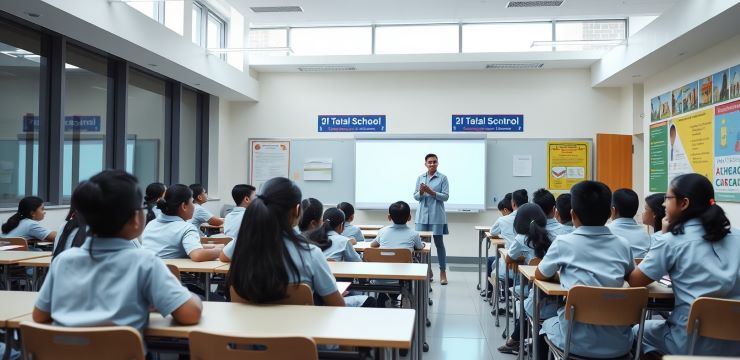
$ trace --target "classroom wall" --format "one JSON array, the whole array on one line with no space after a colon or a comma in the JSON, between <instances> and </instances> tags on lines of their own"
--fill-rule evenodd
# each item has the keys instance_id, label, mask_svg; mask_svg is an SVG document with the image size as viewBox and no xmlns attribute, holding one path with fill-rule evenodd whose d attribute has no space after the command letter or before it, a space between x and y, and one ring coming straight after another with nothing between
<instances>
[{"instance_id":1,"label":"classroom wall","mask_svg":"<svg viewBox=\"0 0 740 360\"><path fill-rule=\"evenodd\" d=\"M259 103L227 102L220 125L221 156L219 160L220 192L225 204L232 185L248 180L247 138L349 138L351 134L320 134L316 132L318 114L387 114L388 134L450 134L450 115L462 113L523 113L525 117L525 132L517 134L488 134L492 138L593 138L597 132L606 133L633 134L633 123L626 104L622 104L622 91L617 88L592 88L589 69L568 69L562 70L513 71L362 72L352 73L260 73L260 99ZM477 234L472 227L476 225L491 225L498 216L498 211L487 211L479 214L449 214L450 234L445 240L448 256L477 257ZM355 223L387 223L384 211L358 211ZM440 171L444 172L444 162L453 159L442 159ZM335 171L354 171L354 169L335 169ZM420 162L419 173L425 171Z\"/></svg>"},{"instance_id":2,"label":"classroom wall","mask_svg":"<svg viewBox=\"0 0 740 360\"><path fill-rule=\"evenodd\" d=\"M704 51L697 55L689 58L678 64L653 75L646 79L644 85L644 113L650 114L650 99L665 92L670 91L687 83L721 70L740 63L740 34ZM740 225L740 204L736 203L723 202L720 203L734 227ZM645 156L643 166L646 175L644 179L644 188L648 190L649 180L647 176L649 172L649 158ZM644 134L648 134L650 119L649 115L643 121ZM649 154L649 141L644 141L643 150L645 154Z\"/></svg>"}]
</instances>

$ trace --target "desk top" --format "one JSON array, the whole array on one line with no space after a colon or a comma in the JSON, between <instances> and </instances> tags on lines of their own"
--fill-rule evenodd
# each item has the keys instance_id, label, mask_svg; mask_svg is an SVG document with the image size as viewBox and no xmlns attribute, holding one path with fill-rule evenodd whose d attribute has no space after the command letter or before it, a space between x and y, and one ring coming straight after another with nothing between
<instances>
[{"instance_id":1,"label":"desk top","mask_svg":"<svg viewBox=\"0 0 740 360\"><path fill-rule=\"evenodd\" d=\"M355 245L354 246L355 252L356 250L359 254L365 251L365 249L372 247L370 246L371 242L369 241L365 241L367 242L359 242ZM424 249L420 250L416 250L413 252L422 252L427 253L431 251L431 243L425 242L423 242L424 246Z\"/></svg>"},{"instance_id":2,"label":"desk top","mask_svg":"<svg viewBox=\"0 0 740 360\"><path fill-rule=\"evenodd\" d=\"M0 265L4 265L15 264L20 261L30 259L51 256L52 253L49 251L14 251L0 251Z\"/></svg>"},{"instance_id":3,"label":"desk top","mask_svg":"<svg viewBox=\"0 0 740 360\"><path fill-rule=\"evenodd\" d=\"M200 262L196 262L190 259L161 259L166 264L170 264L175 266L181 271L187 272L204 273L214 273L216 269L229 264L218 260Z\"/></svg>"},{"instance_id":4,"label":"desk top","mask_svg":"<svg viewBox=\"0 0 740 360\"><path fill-rule=\"evenodd\" d=\"M523 274L528 281L530 281L534 280L535 276L535 271L537 267L537 266L520 265L519 267L518 265L518 271Z\"/></svg>"},{"instance_id":5,"label":"desk top","mask_svg":"<svg viewBox=\"0 0 740 360\"><path fill-rule=\"evenodd\" d=\"M476 231L480 231L478 232L485 231L489 231L491 227L489 226L479 225L474 227Z\"/></svg>"},{"instance_id":6,"label":"desk top","mask_svg":"<svg viewBox=\"0 0 740 360\"><path fill-rule=\"evenodd\" d=\"M672 289L664 285L654 282L647 285L648 293L648 298L659 299L673 299L674 295ZM539 280L535 280L535 285L548 295L561 296L567 296L568 291L558 283L547 282ZM627 283L625 281L625 287L628 287Z\"/></svg>"},{"instance_id":7,"label":"desk top","mask_svg":"<svg viewBox=\"0 0 740 360\"><path fill-rule=\"evenodd\" d=\"M362 233L365 238L376 238L378 234L379 230L363 230L365 229L361 230ZM433 231L417 231L422 238L430 239L433 235Z\"/></svg>"},{"instance_id":8,"label":"desk top","mask_svg":"<svg viewBox=\"0 0 740 360\"><path fill-rule=\"evenodd\" d=\"M328 262L329 266L334 276L341 278L357 278L380 279L407 280L427 280L428 264L400 263L383 263L361 262Z\"/></svg>"},{"instance_id":9,"label":"desk top","mask_svg":"<svg viewBox=\"0 0 740 360\"><path fill-rule=\"evenodd\" d=\"M52 258L51 256L46 256L44 257L36 258L19 261L18 264L19 266L32 267L49 267L51 262Z\"/></svg>"},{"instance_id":10,"label":"desk top","mask_svg":"<svg viewBox=\"0 0 740 360\"><path fill-rule=\"evenodd\" d=\"M35 303L38 296L38 292L14 291L0 291L0 303L3 303L0 307L0 326L5 327L8 320L31 314Z\"/></svg>"},{"instance_id":11,"label":"desk top","mask_svg":"<svg viewBox=\"0 0 740 360\"><path fill-rule=\"evenodd\" d=\"M191 326L178 325L171 317L165 318L155 313L150 316L149 326L144 333L148 336L156 336L186 338L191 330L201 330L245 336L297 335L311 337L319 344L335 344L349 346L407 348L411 346L415 316L415 311L410 309L388 309L318 306L278 305L266 305L262 306L223 302L203 302L202 316L199 324Z\"/></svg>"},{"instance_id":12,"label":"desk top","mask_svg":"<svg viewBox=\"0 0 740 360\"><path fill-rule=\"evenodd\" d=\"M367 225L355 225L362 230L378 230L384 227L386 225L371 225L365 224Z\"/></svg>"},{"instance_id":13,"label":"desk top","mask_svg":"<svg viewBox=\"0 0 740 360\"><path fill-rule=\"evenodd\" d=\"M336 282L338 290L339 293L341 294L345 292L349 287L352 283L350 282Z\"/></svg>"}]
</instances>

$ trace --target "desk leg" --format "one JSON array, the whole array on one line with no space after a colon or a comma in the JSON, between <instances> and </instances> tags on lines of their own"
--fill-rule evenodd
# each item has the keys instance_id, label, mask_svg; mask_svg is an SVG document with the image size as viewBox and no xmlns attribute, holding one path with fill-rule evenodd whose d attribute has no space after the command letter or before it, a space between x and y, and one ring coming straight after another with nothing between
<instances>
[{"instance_id":1,"label":"desk leg","mask_svg":"<svg viewBox=\"0 0 740 360\"><path fill-rule=\"evenodd\" d=\"M423 281L416 281L413 287L413 296L415 304L416 318L415 324L414 339L412 349L412 359L421 360L423 351L423 332L424 316L422 306L425 306L423 292L424 286Z\"/></svg>"},{"instance_id":2,"label":"desk leg","mask_svg":"<svg viewBox=\"0 0 740 360\"><path fill-rule=\"evenodd\" d=\"M11 329L7 327L5 329L5 350L2 356L2 360L9 360L13 341L13 337L14 329Z\"/></svg>"},{"instance_id":3,"label":"desk leg","mask_svg":"<svg viewBox=\"0 0 740 360\"><path fill-rule=\"evenodd\" d=\"M10 269L10 265L3 265L3 282L6 291L10 291L11 290L10 286L9 275Z\"/></svg>"},{"instance_id":4,"label":"desk leg","mask_svg":"<svg viewBox=\"0 0 740 360\"><path fill-rule=\"evenodd\" d=\"M483 240L485 237L485 232L479 230L478 249L478 282L477 289L480 290L482 289L481 279L482 275L482 260L483 262L482 253L482 248Z\"/></svg>"},{"instance_id":5,"label":"desk leg","mask_svg":"<svg viewBox=\"0 0 740 360\"><path fill-rule=\"evenodd\" d=\"M510 297L508 293L509 285L509 268L505 264L505 277L504 281L505 287L504 291L505 303L505 334L504 338L507 338L509 335L509 311L510 305L509 301Z\"/></svg>"},{"instance_id":6,"label":"desk leg","mask_svg":"<svg viewBox=\"0 0 740 360\"><path fill-rule=\"evenodd\" d=\"M38 291L39 287L38 285L39 273L42 270L38 267L33 267L32 276L32 280L33 286L29 288L32 289L29 291Z\"/></svg>"},{"instance_id":7,"label":"desk leg","mask_svg":"<svg viewBox=\"0 0 740 360\"><path fill-rule=\"evenodd\" d=\"M519 276L520 280L519 303L520 301L519 312L519 329L520 333L519 360L524 360L524 349L525 331L524 327L525 321L524 296L524 283L525 279L524 275L520 272Z\"/></svg>"},{"instance_id":8,"label":"desk leg","mask_svg":"<svg viewBox=\"0 0 740 360\"><path fill-rule=\"evenodd\" d=\"M539 312L540 312L539 305L540 289L532 283L534 290L533 297L534 295L533 304L534 312L533 316L532 337L533 342L532 347L533 360L538 360L539 342Z\"/></svg>"},{"instance_id":9,"label":"desk leg","mask_svg":"<svg viewBox=\"0 0 740 360\"><path fill-rule=\"evenodd\" d=\"M498 327L499 325L499 301L500 295L499 270L500 254L497 246L496 251L496 263L494 264L495 270L495 285L493 290L494 294L493 312L495 313L495 326Z\"/></svg>"},{"instance_id":10,"label":"desk leg","mask_svg":"<svg viewBox=\"0 0 740 360\"><path fill-rule=\"evenodd\" d=\"M205 293L205 300L208 301L210 300L211 283L210 274L210 273L204 273L205 279L205 288L206 286Z\"/></svg>"}]
</instances>

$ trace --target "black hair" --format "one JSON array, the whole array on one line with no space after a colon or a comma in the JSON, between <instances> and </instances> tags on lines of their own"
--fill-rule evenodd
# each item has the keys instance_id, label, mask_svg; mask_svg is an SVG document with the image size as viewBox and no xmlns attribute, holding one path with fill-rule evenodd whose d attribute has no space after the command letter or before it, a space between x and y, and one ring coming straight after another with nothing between
<instances>
[{"instance_id":1,"label":"black hair","mask_svg":"<svg viewBox=\"0 0 740 360\"><path fill-rule=\"evenodd\" d=\"M572 221L571 210L572 209L571 202L571 193L563 193L558 196L556 200L556 208L558 212L560 218L563 223L567 223Z\"/></svg>"},{"instance_id":2,"label":"black hair","mask_svg":"<svg viewBox=\"0 0 740 360\"><path fill-rule=\"evenodd\" d=\"M323 251L332 246L332 242L328 237L328 232L334 230L345 222L345 214L339 208L328 208L324 213L322 217L323 221L322 225L318 228L311 231L307 236L310 242L316 245Z\"/></svg>"},{"instance_id":3,"label":"black hair","mask_svg":"<svg viewBox=\"0 0 740 360\"><path fill-rule=\"evenodd\" d=\"M662 205L665 201L665 193L656 193L650 195L645 198L646 205L650 208L653 213L655 218L653 224L652 224L654 232L658 232L662 230L662 221L666 214L665 207Z\"/></svg>"},{"instance_id":4,"label":"black hair","mask_svg":"<svg viewBox=\"0 0 740 360\"><path fill-rule=\"evenodd\" d=\"M193 199L196 199L197 197L205 192L205 188L200 184L191 184L189 187L192 192L192 195Z\"/></svg>"},{"instance_id":5,"label":"black hair","mask_svg":"<svg viewBox=\"0 0 740 360\"><path fill-rule=\"evenodd\" d=\"M408 222L410 215L410 206L406 202L402 201L397 201L389 206L389 214L394 224L405 224Z\"/></svg>"},{"instance_id":6,"label":"black hair","mask_svg":"<svg viewBox=\"0 0 740 360\"><path fill-rule=\"evenodd\" d=\"M639 208L639 195L631 189L623 188L614 191L612 195L612 205L615 209L619 217L626 218L633 218L636 214Z\"/></svg>"},{"instance_id":7,"label":"black hair","mask_svg":"<svg viewBox=\"0 0 740 360\"><path fill-rule=\"evenodd\" d=\"M166 186L162 183L158 182L155 182L150 184L146 187L144 199L147 207L147 211L146 222L148 223L156 218L156 214L154 213L153 209L157 204L158 199L162 197L166 190Z\"/></svg>"},{"instance_id":8,"label":"black hair","mask_svg":"<svg viewBox=\"0 0 740 360\"><path fill-rule=\"evenodd\" d=\"M526 245L534 250L535 256L542 259L552 243L545 228L547 222L545 212L537 204L525 204L518 208L514 221L514 230L519 234L527 236Z\"/></svg>"},{"instance_id":9,"label":"black hair","mask_svg":"<svg viewBox=\"0 0 740 360\"><path fill-rule=\"evenodd\" d=\"M438 156L437 155L433 153L430 153L425 156L425 160L426 162L429 158L433 157L438 159Z\"/></svg>"},{"instance_id":10,"label":"black hair","mask_svg":"<svg viewBox=\"0 0 740 360\"><path fill-rule=\"evenodd\" d=\"M17 212L10 217L1 227L3 233L6 234L15 229L23 219L31 219L31 214L43 205L44 201L40 197L34 196L28 196L19 201Z\"/></svg>"},{"instance_id":11,"label":"black hair","mask_svg":"<svg viewBox=\"0 0 740 360\"><path fill-rule=\"evenodd\" d=\"M512 194L512 200L517 206L517 207L521 206L526 203L528 203L528 193L526 189L521 189L514 191Z\"/></svg>"},{"instance_id":12,"label":"black hair","mask_svg":"<svg viewBox=\"0 0 740 360\"><path fill-rule=\"evenodd\" d=\"M552 213L556 205L556 200L553 194L549 191L543 188L536 190L533 194L533 202L540 207L547 216Z\"/></svg>"},{"instance_id":13,"label":"black hair","mask_svg":"<svg viewBox=\"0 0 740 360\"><path fill-rule=\"evenodd\" d=\"M82 218L82 216L77 216L76 205L77 198L72 198L67 216L65 218L66 223L61 233L57 238L57 243L52 255L53 259L54 258L66 249L66 245L69 240L69 236L74 229L79 229L72 240L71 247L81 247L87 236L87 227Z\"/></svg>"},{"instance_id":14,"label":"black hair","mask_svg":"<svg viewBox=\"0 0 740 360\"><path fill-rule=\"evenodd\" d=\"M573 212L577 215L582 225L587 226L603 226L611 215L611 192L608 186L603 183L596 181L590 181L582 181L574 185L571 189L571 204Z\"/></svg>"},{"instance_id":15,"label":"black hair","mask_svg":"<svg viewBox=\"0 0 740 360\"><path fill-rule=\"evenodd\" d=\"M301 201L301 214L299 220L298 226L300 231L304 232L309 230L310 223L313 221L320 223L321 218L323 211L323 204L318 200L314 198L308 198Z\"/></svg>"},{"instance_id":16,"label":"black hair","mask_svg":"<svg viewBox=\"0 0 740 360\"><path fill-rule=\"evenodd\" d=\"M252 196L252 194L257 190L254 186L246 184L236 184L232 189L231 195L237 207L239 206L244 199Z\"/></svg>"},{"instance_id":17,"label":"black hair","mask_svg":"<svg viewBox=\"0 0 740 360\"><path fill-rule=\"evenodd\" d=\"M500 200L497 206L499 211L503 211L505 209L509 210L509 212L513 212L513 209L511 203L512 195L511 193L507 193L501 201Z\"/></svg>"},{"instance_id":18,"label":"black hair","mask_svg":"<svg viewBox=\"0 0 740 360\"><path fill-rule=\"evenodd\" d=\"M120 170L104 170L79 185L73 193L72 198L76 211L76 217L80 217L89 228L90 232L93 236L108 237L117 236L127 222L142 208L143 200L141 191L138 186L138 180L132 175Z\"/></svg>"},{"instance_id":19,"label":"black hair","mask_svg":"<svg viewBox=\"0 0 740 360\"><path fill-rule=\"evenodd\" d=\"M163 198L157 202L157 207L166 215L173 216L177 216L180 205L189 202L192 197L192 192L190 188L183 184L175 184L168 188Z\"/></svg>"},{"instance_id":20,"label":"black hair","mask_svg":"<svg viewBox=\"0 0 740 360\"><path fill-rule=\"evenodd\" d=\"M346 219L348 219L354 215L355 214L355 210L352 204L351 204L347 202L342 202L337 205L337 208L343 211L345 215Z\"/></svg>"},{"instance_id":21,"label":"black hair","mask_svg":"<svg viewBox=\"0 0 740 360\"><path fill-rule=\"evenodd\" d=\"M303 251L309 251L310 247L306 239L294 231L292 225L292 211L300 202L302 195L301 191L293 181L283 177L278 177L269 180L262 185L260 195L252 201L245 211L238 234L230 269L227 275L227 283L241 297L253 303L266 303L284 299L291 274L294 281L299 281L300 277L297 266L290 254L286 241L292 242L296 247L303 267Z\"/></svg>"},{"instance_id":22,"label":"black hair","mask_svg":"<svg viewBox=\"0 0 740 360\"><path fill-rule=\"evenodd\" d=\"M714 190L710 181L704 176L694 173L677 176L670 184L670 188L674 195L677 202L682 199L689 199L689 204L686 210L682 211L680 216L669 224L668 229L673 235L683 234L685 222L694 218L698 218L701 222L705 231L704 239L711 242L717 241L723 239L730 231L730 222L727 218L723 209L715 203L714 196Z\"/></svg>"}]
</instances>

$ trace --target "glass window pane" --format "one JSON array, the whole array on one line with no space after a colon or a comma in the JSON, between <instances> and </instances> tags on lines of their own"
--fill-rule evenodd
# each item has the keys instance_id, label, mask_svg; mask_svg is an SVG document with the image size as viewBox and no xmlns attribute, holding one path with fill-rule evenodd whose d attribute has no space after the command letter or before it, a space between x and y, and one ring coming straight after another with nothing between
<instances>
[{"instance_id":1,"label":"glass window pane","mask_svg":"<svg viewBox=\"0 0 740 360\"><path fill-rule=\"evenodd\" d=\"M331 28L295 28L290 30L291 45L292 55L360 55L371 54L372 50L372 27L333 27Z\"/></svg>"},{"instance_id":2,"label":"glass window pane","mask_svg":"<svg viewBox=\"0 0 740 360\"><path fill-rule=\"evenodd\" d=\"M201 34L202 25L201 23L202 9L198 4L193 3L192 12L192 41L196 44L202 47Z\"/></svg>"},{"instance_id":3,"label":"glass window pane","mask_svg":"<svg viewBox=\"0 0 740 360\"><path fill-rule=\"evenodd\" d=\"M596 41L596 43L572 44L557 45L557 50L561 51L566 50L586 50L601 49L614 46L614 43L598 44L598 41L619 40L625 39L626 32L625 27L626 22L623 20L617 20L613 21L570 21L556 22L556 41Z\"/></svg>"},{"instance_id":4,"label":"glass window pane","mask_svg":"<svg viewBox=\"0 0 740 360\"><path fill-rule=\"evenodd\" d=\"M459 50L459 29L458 25L423 25L419 26L376 26L375 54L415 54L438 53L457 53Z\"/></svg>"},{"instance_id":5,"label":"glass window pane","mask_svg":"<svg viewBox=\"0 0 740 360\"><path fill-rule=\"evenodd\" d=\"M495 24L473 24L463 25L463 52L468 53L493 52L518 52L541 51L552 51L551 47L532 47L533 41L552 41L552 27L551 23L497 23Z\"/></svg>"},{"instance_id":6,"label":"glass window pane","mask_svg":"<svg viewBox=\"0 0 740 360\"><path fill-rule=\"evenodd\" d=\"M183 35L184 27L184 1L165 1L164 4L164 23L166 27L172 30L181 35Z\"/></svg>"},{"instance_id":7,"label":"glass window pane","mask_svg":"<svg viewBox=\"0 0 740 360\"><path fill-rule=\"evenodd\" d=\"M250 29L248 40L249 47L254 48L264 48L287 47L287 29Z\"/></svg>"},{"instance_id":8,"label":"glass window pane","mask_svg":"<svg viewBox=\"0 0 740 360\"><path fill-rule=\"evenodd\" d=\"M100 171L104 169L105 139L109 86L112 81L107 72L108 62L106 58L71 45L67 49L67 56L65 68L66 79L64 104L65 118L62 182L63 194L65 198L70 197L74 188L81 182Z\"/></svg>"},{"instance_id":9,"label":"glass window pane","mask_svg":"<svg viewBox=\"0 0 740 360\"><path fill-rule=\"evenodd\" d=\"M40 56L41 39L40 35L20 27L0 21L0 203L15 203L26 195L38 195L38 137L39 125L48 119L39 119L39 101L41 77L42 77L41 62L46 60Z\"/></svg>"},{"instance_id":10,"label":"glass window pane","mask_svg":"<svg viewBox=\"0 0 740 360\"><path fill-rule=\"evenodd\" d=\"M185 184L191 184L196 182L197 132L197 92L187 89L183 89L182 93L180 125L179 148L179 182Z\"/></svg>"},{"instance_id":11,"label":"glass window pane","mask_svg":"<svg viewBox=\"0 0 740 360\"><path fill-rule=\"evenodd\" d=\"M206 42L206 48L220 48L223 46L224 26L223 22L211 14L209 12L207 21Z\"/></svg>"},{"instance_id":12,"label":"glass window pane","mask_svg":"<svg viewBox=\"0 0 740 360\"><path fill-rule=\"evenodd\" d=\"M153 1L138 1L134 2L126 2L127 5L135 9L150 18L157 20L157 2Z\"/></svg>"},{"instance_id":13,"label":"glass window pane","mask_svg":"<svg viewBox=\"0 0 740 360\"><path fill-rule=\"evenodd\" d=\"M129 74L127 117L127 170L137 176L143 188L152 182L162 182L164 178L164 146L166 82L137 70L132 69Z\"/></svg>"}]
</instances>

